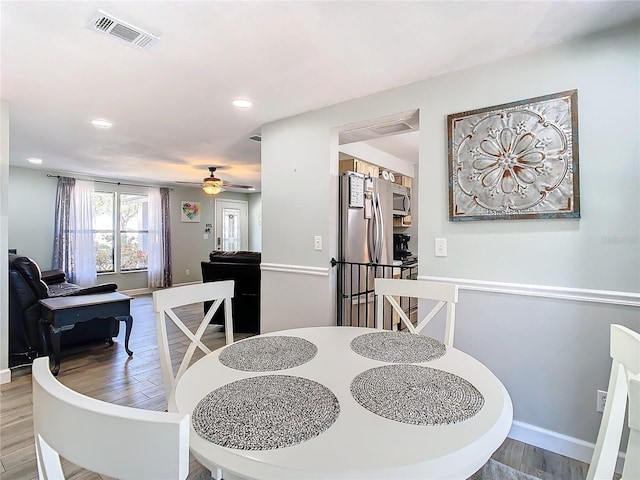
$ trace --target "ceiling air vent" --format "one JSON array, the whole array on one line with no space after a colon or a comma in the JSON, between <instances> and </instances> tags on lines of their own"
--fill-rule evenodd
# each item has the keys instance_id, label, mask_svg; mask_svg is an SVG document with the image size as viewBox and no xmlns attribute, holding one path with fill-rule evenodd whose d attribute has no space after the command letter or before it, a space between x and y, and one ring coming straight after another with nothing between
<instances>
[{"instance_id":1,"label":"ceiling air vent","mask_svg":"<svg viewBox=\"0 0 640 480\"><path fill-rule=\"evenodd\" d=\"M121 42L129 45L141 50L146 50L159 41L158 37L128 23L120 20L99 10L90 21L87 26L90 29L116 39Z\"/></svg>"},{"instance_id":2,"label":"ceiling air vent","mask_svg":"<svg viewBox=\"0 0 640 480\"><path fill-rule=\"evenodd\" d=\"M419 129L419 114L418 110L413 110L387 116L365 122L359 122L346 127L346 129L339 132L339 145L351 143L371 140L387 136L420 130Z\"/></svg>"},{"instance_id":3,"label":"ceiling air vent","mask_svg":"<svg viewBox=\"0 0 640 480\"><path fill-rule=\"evenodd\" d=\"M404 122L399 122L397 123L389 124L385 125L373 126L372 125L371 130L380 135L388 135L394 133L398 133L407 131L412 130L411 126Z\"/></svg>"}]
</instances>

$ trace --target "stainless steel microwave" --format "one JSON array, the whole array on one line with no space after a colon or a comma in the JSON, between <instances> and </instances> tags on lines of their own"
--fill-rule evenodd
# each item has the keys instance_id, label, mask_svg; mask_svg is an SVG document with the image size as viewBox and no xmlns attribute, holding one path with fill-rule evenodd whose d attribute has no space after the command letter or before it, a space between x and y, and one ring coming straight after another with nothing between
<instances>
[{"instance_id":1,"label":"stainless steel microwave","mask_svg":"<svg viewBox=\"0 0 640 480\"><path fill-rule=\"evenodd\" d=\"M408 187L396 184L392 184L393 198L393 216L407 216L411 214L411 189Z\"/></svg>"}]
</instances>

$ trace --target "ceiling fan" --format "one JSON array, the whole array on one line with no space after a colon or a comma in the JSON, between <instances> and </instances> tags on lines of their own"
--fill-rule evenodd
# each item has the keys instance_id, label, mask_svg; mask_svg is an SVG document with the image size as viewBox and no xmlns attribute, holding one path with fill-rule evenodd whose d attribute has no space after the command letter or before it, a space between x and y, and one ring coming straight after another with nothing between
<instances>
[{"instance_id":1,"label":"ceiling fan","mask_svg":"<svg viewBox=\"0 0 640 480\"><path fill-rule=\"evenodd\" d=\"M201 184L202 190L209 195L216 195L226 190L227 188L232 189L238 189L248 191L255 191L255 187L248 185L244 185L229 183L215 176L215 172L219 167L208 167L210 172L209 176L204 178ZM196 184L192 182L176 182L181 183Z\"/></svg>"}]
</instances>

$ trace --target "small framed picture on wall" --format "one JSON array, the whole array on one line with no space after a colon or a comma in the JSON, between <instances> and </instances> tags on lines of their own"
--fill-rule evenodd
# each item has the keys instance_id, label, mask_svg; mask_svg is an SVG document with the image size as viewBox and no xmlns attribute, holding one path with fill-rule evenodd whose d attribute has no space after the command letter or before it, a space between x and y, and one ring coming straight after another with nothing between
<instances>
[{"instance_id":1,"label":"small framed picture on wall","mask_svg":"<svg viewBox=\"0 0 640 480\"><path fill-rule=\"evenodd\" d=\"M200 223L201 207L200 202L182 201L181 204L181 222L196 223Z\"/></svg>"}]
</instances>

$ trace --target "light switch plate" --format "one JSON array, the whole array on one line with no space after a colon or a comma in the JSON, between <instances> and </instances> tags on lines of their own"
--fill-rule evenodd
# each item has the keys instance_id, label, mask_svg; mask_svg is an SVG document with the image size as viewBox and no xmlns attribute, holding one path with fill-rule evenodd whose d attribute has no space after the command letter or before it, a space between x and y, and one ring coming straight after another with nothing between
<instances>
[{"instance_id":1,"label":"light switch plate","mask_svg":"<svg viewBox=\"0 0 640 480\"><path fill-rule=\"evenodd\" d=\"M315 250L320 251L322 250L322 237L320 236L315 236L314 239L314 246Z\"/></svg>"},{"instance_id":2,"label":"light switch plate","mask_svg":"<svg viewBox=\"0 0 640 480\"><path fill-rule=\"evenodd\" d=\"M446 257L447 255L447 242L446 238L435 238L434 247L435 245L435 252L434 252L436 257Z\"/></svg>"}]
</instances>

